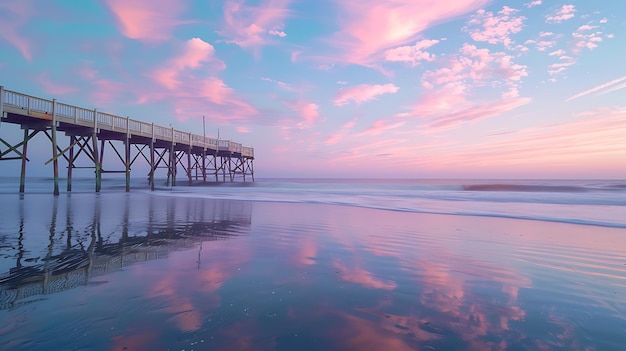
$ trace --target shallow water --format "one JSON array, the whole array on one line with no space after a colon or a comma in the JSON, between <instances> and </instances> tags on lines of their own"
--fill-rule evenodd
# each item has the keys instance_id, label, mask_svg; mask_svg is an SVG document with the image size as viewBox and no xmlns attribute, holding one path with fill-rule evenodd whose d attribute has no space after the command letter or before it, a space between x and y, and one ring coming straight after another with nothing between
<instances>
[{"instance_id":1,"label":"shallow water","mask_svg":"<svg viewBox=\"0 0 626 351\"><path fill-rule=\"evenodd\" d=\"M626 340L626 229L535 220L419 213L359 206L271 201L252 202L227 199L249 187L209 187L203 190L208 196L197 196L182 187L175 191L78 193L56 197L42 193L0 195L0 344L7 350L475 350L622 350Z\"/></svg>"}]
</instances>

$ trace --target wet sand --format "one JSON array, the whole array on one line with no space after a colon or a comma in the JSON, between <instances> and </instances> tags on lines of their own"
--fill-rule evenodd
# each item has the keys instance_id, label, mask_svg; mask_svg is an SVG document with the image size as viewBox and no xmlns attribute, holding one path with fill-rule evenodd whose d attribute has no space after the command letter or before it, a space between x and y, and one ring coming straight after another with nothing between
<instances>
[{"instance_id":1,"label":"wet sand","mask_svg":"<svg viewBox=\"0 0 626 351\"><path fill-rule=\"evenodd\" d=\"M405 350L424 349L467 350L619 350L626 341L626 229L513 219L410 213L345 206L194 199L137 192L130 195L122 193L61 195L58 199L46 194L0 194L0 275L0 344L12 350L90 349L97 350Z\"/></svg>"}]
</instances>

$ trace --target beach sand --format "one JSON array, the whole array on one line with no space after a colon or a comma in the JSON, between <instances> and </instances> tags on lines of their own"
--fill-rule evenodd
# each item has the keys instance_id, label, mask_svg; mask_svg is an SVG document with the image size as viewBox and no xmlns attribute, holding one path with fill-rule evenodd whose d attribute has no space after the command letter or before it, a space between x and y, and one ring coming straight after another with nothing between
<instances>
[{"instance_id":1,"label":"beach sand","mask_svg":"<svg viewBox=\"0 0 626 351\"><path fill-rule=\"evenodd\" d=\"M45 350L78 349L101 350L450 350L621 350L626 340L626 229L513 219L412 213L320 204L271 203L189 198L137 192L133 193L72 194L55 197L45 194L0 194L1 281L0 342L8 350Z\"/></svg>"}]
</instances>

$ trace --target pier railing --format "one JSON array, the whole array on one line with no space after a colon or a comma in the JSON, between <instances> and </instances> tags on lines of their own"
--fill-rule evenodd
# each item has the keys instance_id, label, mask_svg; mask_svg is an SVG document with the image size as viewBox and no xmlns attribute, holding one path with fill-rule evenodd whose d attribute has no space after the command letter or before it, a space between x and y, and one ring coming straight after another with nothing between
<instances>
[{"instance_id":1,"label":"pier railing","mask_svg":"<svg viewBox=\"0 0 626 351\"><path fill-rule=\"evenodd\" d=\"M250 147L245 147L241 144L227 140L221 140L198 135L168 127L161 126L111 114L58 102L54 100L48 100L8 90L2 89L0 112L4 106L24 110L28 115L43 119L96 128L98 130L125 132L130 136L138 136L188 145L192 147L196 147L237 154L245 158L254 158L254 149Z\"/></svg>"}]
</instances>

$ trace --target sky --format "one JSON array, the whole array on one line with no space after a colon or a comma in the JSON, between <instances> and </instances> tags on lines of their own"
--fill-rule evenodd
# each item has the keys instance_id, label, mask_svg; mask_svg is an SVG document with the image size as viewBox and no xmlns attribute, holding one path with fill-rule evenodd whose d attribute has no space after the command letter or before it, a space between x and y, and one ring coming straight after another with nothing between
<instances>
[{"instance_id":1,"label":"sky","mask_svg":"<svg viewBox=\"0 0 626 351\"><path fill-rule=\"evenodd\" d=\"M207 135L235 141L255 149L255 177L528 178L623 178L626 170L626 2L609 0L590 1L388 0L55 0L0 0L0 84L6 89L131 118L201 134L204 115ZM32 142L30 173L50 173L52 167L43 165L52 152L44 139ZM19 140L19 127L1 123L0 138ZM0 175L19 175L19 161L1 161Z\"/></svg>"}]
</instances>

